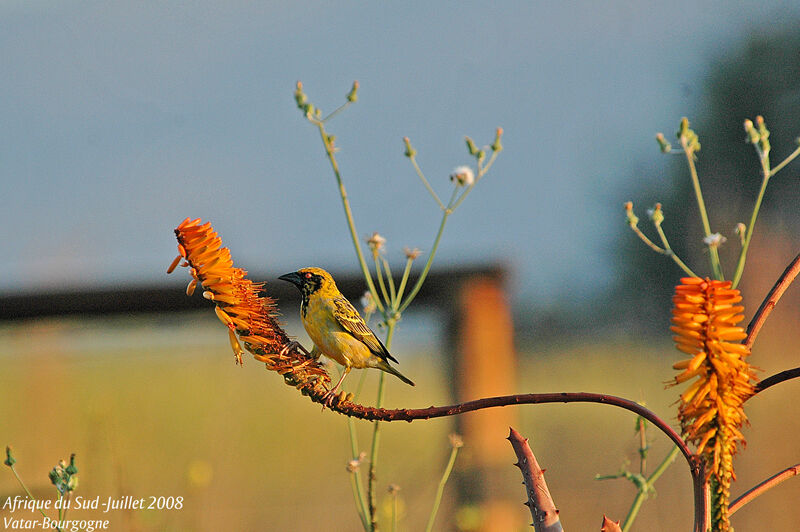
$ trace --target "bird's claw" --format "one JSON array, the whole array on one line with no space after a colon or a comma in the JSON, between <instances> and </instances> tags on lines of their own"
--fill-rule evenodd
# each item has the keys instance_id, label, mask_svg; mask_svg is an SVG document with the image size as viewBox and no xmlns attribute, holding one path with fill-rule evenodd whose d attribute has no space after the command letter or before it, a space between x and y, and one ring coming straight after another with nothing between
<instances>
[{"instance_id":1,"label":"bird's claw","mask_svg":"<svg viewBox=\"0 0 800 532\"><path fill-rule=\"evenodd\" d=\"M307 357L313 357L297 340L292 340L283 347L279 352L279 356L286 356L292 349L297 349L304 353Z\"/></svg>"},{"instance_id":2,"label":"bird's claw","mask_svg":"<svg viewBox=\"0 0 800 532\"><path fill-rule=\"evenodd\" d=\"M330 390L324 394L321 399L322 407L322 411L324 411L326 407L331 408L333 401L336 396L336 390Z\"/></svg>"}]
</instances>

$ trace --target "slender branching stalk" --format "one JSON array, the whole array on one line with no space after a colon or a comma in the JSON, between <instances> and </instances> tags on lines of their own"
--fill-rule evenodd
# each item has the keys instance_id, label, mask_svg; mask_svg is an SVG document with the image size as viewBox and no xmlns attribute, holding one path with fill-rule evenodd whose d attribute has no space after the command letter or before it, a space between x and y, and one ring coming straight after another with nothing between
<instances>
[{"instance_id":1,"label":"slender branching stalk","mask_svg":"<svg viewBox=\"0 0 800 532\"><path fill-rule=\"evenodd\" d=\"M643 480L642 485L637 484L637 493L625 518L622 525L623 532L626 532L630 530L642 504L650 494L654 493L655 489L654 487L656 482L660 477L674 461L677 456L679 449L675 445L672 449L657 467L650 476L646 477L641 473L640 475Z\"/></svg>"},{"instance_id":2,"label":"slender branching stalk","mask_svg":"<svg viewBox=\"0 0 800 532\"><path fill-rule=\"evenodd\" d=\"M451 452L448 461L438 485L430 515L425 530L427 532L431 532L440 506L446 484L452 471L458 453L458 449L464 445L460 436L456 434L450 434L451 448Z\"/></svg>"},{"instance_id":3,"label":"slender branching stalk","mask_svg":"<svg viewBox=\"0 0 800 532\"><path fill-rule=\"evenodd\" d=\"M407 261L399 287L395 286L389 263L380 253L384 240L376 233L368 242L374 259L374 272L377 279L377 288L364 257L347 194L335 154L337 150L334 146L335 138L326 131L326 122L341 112L357 99L358 82L354 83L345 103L323 118L320 109L311 104L303 91L302 83L298 82L295 97L298 107L303 110L307 119L318 128L323 145L335 176L349 231L364 278L377 309L381 312L387 330L385 344L390 349L394 331L401 314L415 298L429 273L448 219L457 206L461 204L478 181L488 172L502 148L501 139L502 129L498 128L494 144L479 151L468 137L469 153L476 158L477 176L473 176L472 170L468 168L468 176L455 175L451 177L455 184L450 200L445 207L416 161L416 153L407 137L403 140L406 148L405 154L410 160L415 171L425 187L442 211L442 219L426 263L409 293L405 293L412 263L418 252L407 252ZM370 448L366 495L366 515L365 530L373 532L377 530L376 497L377 462L380 444L380 424L377 420L373 423L372 442ZM360 515L363 511L362 492L359 475L355 472L352 485ZM375 406L382 408L385 391L385 374L380 372ZM354 428L350 426L352 454L356 453ZM485 162L486 149L492 150L489 161Z\"/></svg>"},{"instance_id":4,"label":"slender branching stalk","mask_svg":"<svg viewBox=\"0 0 800 532\"><path fill-rule=\"evenodd\" d=\"M696 134L689 127L689 122L687 118L683 118L677 135L686 158L703 228L705 238L711 237L711 228L695 164L695 153L701 148ZM712 270L715 279L720 280L724 280L717 247L709 246L709 253Z\"/></svg>"}]
</instances>

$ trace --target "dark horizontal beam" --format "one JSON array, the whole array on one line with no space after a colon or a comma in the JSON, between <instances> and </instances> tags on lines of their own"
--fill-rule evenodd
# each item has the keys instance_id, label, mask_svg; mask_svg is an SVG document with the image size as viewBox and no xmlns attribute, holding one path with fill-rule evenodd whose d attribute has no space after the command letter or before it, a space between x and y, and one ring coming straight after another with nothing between
<instances>
[{"instance_id":1,"label":"dark horizontal beam","mask_svg":"<svg viewBox=\"0 0 800 532\"><path fill-rule=\"evenodd\" d=\"M185 296L185 287L190 278L180 267L171 277L183 278L180 283L174 281L144 285L126 285L58 291L0 294L0 320L12 320L51 316L88 315L104 315L182 311L206 308L211 304L202 297L199 288L192 297ZM453 288L470 276L489 276L503 280L507 277L508 268L498 264L480 264L432 271L415 300L421 304L440 307L449 305ZM248 278L255 281L264 279L268 281L266 289L268 294L279 301L286 302L299 300L299 293L292 285L276 279L277 275L249 274ZM365 289L363 278L359 275L332 272L340 289L355 304ZM416 280L416 275L412 274L409 285Z\"/></svg>"}]
</instances>

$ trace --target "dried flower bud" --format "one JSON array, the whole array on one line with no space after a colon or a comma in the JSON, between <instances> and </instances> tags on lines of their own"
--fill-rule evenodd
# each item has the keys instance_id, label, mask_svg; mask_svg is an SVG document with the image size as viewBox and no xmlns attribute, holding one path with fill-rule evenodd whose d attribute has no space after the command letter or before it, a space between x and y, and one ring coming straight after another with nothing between
<instances>
[{"instance_id":1,"label":"dried flower bud","mask_svg":"<svg viewBox=\"0 0 800 532\"><path fill-rule=\"evenodd\" d=\"M664 219L664 215L662 210L662 206L660 203L656 203L652 209L648 209L647 213L652 222L657 226L660 226Z\"/></svg>"},{"instance_id":2,"label":"dried flower bud","mask_svg":"<svg viewBox=\"0 0 800 532\"><path fill-rule=\"evenodd\" d=\"M759 138L760 136L759 145L763 157L767 156L770 150L770 144L768 139L770 135L769 131L766 127L763 117L759 114L756 118L756 125L758 128Z\"/></svg>"},{"instance_id":3,"label":"dried flower bud","mask_svg":"<svg viewBox=\"0 0 800 532\"><path fill-rule=\"evenodd\" d=\"M690 128L688 118L684 117L681 121L677 135L677 136L685 147L692 152L700 151L701 148L697 134Z\"/></svg>"},{"instance_id":4,"label":"dried flower bud","mask_svg":"<svg viewBox=\"0 0 800 532\"><path fill-rule=\"evenodd\" d=\"M746 226L744 223L740 222L738 223L737 223L735 227L735 231L734 231L737 236L739 236L740 244L744 245L745 240L746 236Z\"/></svg>"},{"instance_id":5,"label":"dried flower bud","mask_svg":"<svg viewBox=\"0 0 800 532\"><path fill-rule=\"evenodd\" d=\"M419 257L420 253L421 255L421 251L417 248L409 249L411 248L405 247L404 246L404 251L405 255L408 260L414 260Z\"/></svg>"},{"instance_id":6,"label":"dried flower bud","mask_svg":"<svg viewBox=\"0 0 800 532\"><path fill-rule=\"evenodd\" d=\"M352 103L357 101L357 92L359 87L359 83L358 81L354 81L352 87L350 91L346 96L347 100Z\"/></svg>"},{"instance_id":7,"label":"dried flower bud","mask_svg":"<svg viewBox=\"0 0 800 532\"><path fill-rule=\"evenodd\" d=\"M392 483L391 485L390 483L387 490L390 495L395 496L397 495L401 488L396 484Z\"/></svg>"},{"instance_id":8,"label":"dried flower bud","mask_svg":"<svg viewBox=\"0 0 800 532\"><path fill-rule=\"evenodd\" d=\"M404 155L409 158L413 158L416 154L416 150L411 146L410 141L408 137L404 137L403 140L405 146L405 150Z\"/></svg>"},{"instance_id":9,"label":"dried flower bud","mask_svg":"<svg viewBox=\"0 0 800 532\"><path fill-rule=\"evenodd\" d=\"M704 237L703 242L711 248L717 248L728 239L719 233L715 233Z\"/></svg>"},{"instance_id":10,"label":"dried flower bud","mask_svg":"<svg viewBox=\"0 0 800 532\"><path fill-rule=\"evenodd\" d=\"M450 443L450 445L455 448L459 448L463 447L464 443L463 442L462 436L456 433L452 433L448 436Z\"/></svg>"},{"instance_id":11,"label":"dried flower bud","mask_svg":"<svg viewBox=\"0 0 800 532\"><path fill-rule=\"evenodd\" d=\"M639 219L633 211L633 204L630 200L623 205L626 211L627 221L630 227L636 227L638 223Z\"/></svg>"},{"instance_id":12,"label":"dried flower bud","mask_svg":"<svg viewBox=\"0 0 800 532\"><path fill-rule=\"evenodd\" d=\"M304 111L307 112L306 105L307 107L307 97L303 91L303 85L301 81L296 82L296 88L294 92L294 96L297 106Z\"/></svg>"},{"instance_id":13,"label":"dried flower bud","mask_svg":"<svg viewBox=\"0 0 800 532\"><path fill-rule=\"evenodd\" d=\"M72 453L70 457L70 461L69 465L65 468L66 473L70 475L74 475L78 473L78 470L75 464L75 453Z\"/></svg>"},{"instance_id":14,"label":"dried flower bud","mask_svg":"<svg viewBox=\"0 0 800 532\"><path fill-rule=\"evenodd\" d=\"M469 136L465 136L465 141L470 155L474 156L478 153L478 149L474 142Z\"/></svg>"},{"instance_id":15,"label":"dried flower bud","mask_svg":"<svg viewBox=\"0 0 800 532\"><path fill-rule=\"evenodd\" d=\"M493 152L498 152L502 151L503 147L501 142L501 138L503 134L503 128L499 126L496 130L496 136L491 148Z\"/></svg>"},{"instance_id":16,"label":"dried flower bud","mask_svg":"<svg viewBox=\"0 0 800 532\"><path fill-rule=\"evenodd\" d=\"M12 448L8 445L6 448L6 459L4 462L5 465L11 467L15 465L16 461L16 460L13 456L12 452Z\"/></svg>"},{"instance_id":17,"label":"dried flower bud","mask_svg":"<svg viewBox=\"0 0 800 532\"><path fill-rule=\"evenodd\" d=\"M373 256L377 256L382 249L385 245L386 239L379 234L378 232L374 232L366 241L369 247L372 252Z\"/></svg>"},{"instance_id":18,"label":"dried flower bud","mask_svg":"<svg viewBox=\"0 0 800 532\"><path fill-rule=\"evenodd\" d=\"M474 182L474 173L472 169L468 166L462 165L454 169L450 176L451 181L456 181L458 186L471 186Z\"/></svg>"},{"instance_id":19,"label":"dried flower bud","mask_svg":"<svg viewBox=\"0 0 800 532\"><path fill-rule=\"evenodd\" d=\"M747 118L744 122L744 128L746 132L748 137L748 141L753 144L757 144L760 140L760 136L757 130L756 130L752 121Z\"/></svg>"},{"instance_id":20,"label":"dried flower bud","mask_svg":"<svg viewBox=\"0 0 800 532\"><path fill-rule=\"evenodd\" d=\"M371 292L368 290L364 292L364 293L360 299L360 303L365 314L369 314L374 313L377 308Z\"/></svg>"},{"instance_id":21,"label":"dried flower bud","mask_svg":"<svg viewBox=\"0 0 800 532\"><path fill-rule=\"evenodd\" d=\"M665 153L669 153L671 150L671 143L667 142L663 134L664 133L657 133L656 138L662 152Z\"/></svg>"},{"instance_id":22,"label":"dried flower bud","mask_svg":"<svg viewBox=\"0 0 800 532\"><path fill-rule=\"evenodd\" d=\"M361 463L366 459L366 453L362 451L357 458L353 459L347 462L346 469L349 473L353 473L359 470Z\"/></svg>"}]
</instances>

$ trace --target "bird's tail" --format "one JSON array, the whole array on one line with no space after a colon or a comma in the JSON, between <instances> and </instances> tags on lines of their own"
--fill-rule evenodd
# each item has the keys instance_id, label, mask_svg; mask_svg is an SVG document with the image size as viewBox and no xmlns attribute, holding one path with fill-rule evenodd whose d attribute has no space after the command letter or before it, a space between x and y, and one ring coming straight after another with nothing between
<instances>
[{"instance_id":1,"label":"bird's tail","mask_svg":"<svg viewBox=\"0 0 800 532\"><path fill-rule=\"evenodd\" d=\"M415 386L415 383L406 377L395 368L385 361L381 361L384 363L377 367L384 371L394 375L402 381L408 385Z\"/></svg>"}]
</instances>

